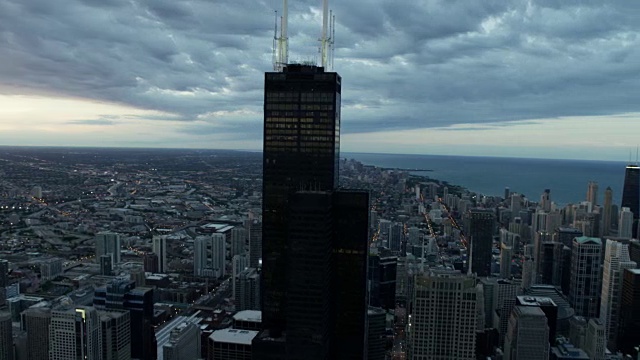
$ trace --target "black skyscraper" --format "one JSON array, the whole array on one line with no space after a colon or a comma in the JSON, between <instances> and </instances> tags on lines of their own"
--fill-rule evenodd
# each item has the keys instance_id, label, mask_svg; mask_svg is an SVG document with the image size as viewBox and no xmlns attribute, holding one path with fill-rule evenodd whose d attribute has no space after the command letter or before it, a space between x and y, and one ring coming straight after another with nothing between
<instances>
[{"instance_id":1,"label":"black skyscraper","mask_svg":"<svg viewBox=\"0 0 640 360\"><path fill-rule=\"evenodd\" d=\"M269 72L265 76L263 177L263 232L262 267L262 314L263 324L274 337L286 329L286 314L287 258L286 250L289 203L289 196L300 190L331 191L336 187L338 178L341 78L336 72L325 72L322 67L306 65L287 65L282 72Z\"/></svg>"},{"instance_id":2,"label":"black skyscraper","mask_svg":"<svg viewBox=\"0 0 640 360\"><path fill-rule=\"evenodd\" d=\"M638 335L640 332L640 269L625 269L622 276L621 298L620 309L620 314L624 314L620 319L618 335L618 346L621 351L626 354L631 354L634 347L640 346L640 339Z\"/></svg>"},{"instance_id":3,"label":"black skyscraper","mask_svg":"<svg viewBox=\"0 0 640 360\"><path fill-rule=\"evenodd\" d=\"M637 225L640 214L640 167L636 165L628 165L625 171L625 175L622 198L621 207L628 207L633 214L634 224L632 229L634 238L637 238Z\"/></svg>"},{"instance_id":4,"label":"black skyscraper","mask_svg":"<svg viewBox=\"0 0 640 360\"><path fill-rule=\"evenodd\" d=\"M481 277L491 275L492 248L493 242L493 236L495 228L495 214L493 210L485 209L470 209L467 214L468 230L466 236L469 243L467 249L471 258L470 261L471 271Z\"/></svg>"}]
</instances>

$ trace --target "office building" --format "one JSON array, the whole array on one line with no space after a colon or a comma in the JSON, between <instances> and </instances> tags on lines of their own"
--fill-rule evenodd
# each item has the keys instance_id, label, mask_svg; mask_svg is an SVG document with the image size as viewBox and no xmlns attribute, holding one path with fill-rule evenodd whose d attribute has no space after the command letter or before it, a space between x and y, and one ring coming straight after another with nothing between
<instances>
[{"instance_id":1,"label":"office building","mask_svg":"<svg viewBox=\"0 0 640 360\"><path fill-rule=\"evenodd\" d=\"M374 307L380 307L387 310L395 309L396 303L396 276L398 259L395 255L380 253L382 254L369 254L369 270L368 274L370 287L369 292L369 304Z\"/></svg>"},{"instance_id":2,"label":"office building","mask_svg":"<svg viewBox=\"0 0 640 360\"><path fill-rule=\"evenodd\" d=\"M201 276L219 278L223 277L226 272L225 266L226 264L226 240L224 234L218 233L214 233L207 236L196 236L194 243L194 275Z\"/></svg>"},{"instance_id":3,"label":"office building","mask_svg":"<svg viewBox=\"0 0 640 360\"><path fill-rule=\"evenodd\" d=\"M248 330L252 330L259 331L261 328L262 319L262 315L261 311L251 310L242 310L233 315L233 323L232 328L237 329Z\"/></svg>"},{"instance_id":4,"label":"office building","mask_svg":"<svg viewBox=\"0 0 640 360\"><path fill-rule=\"evenodd\" d=\"M630 261L628 244L624 244L613 240L607 239L606 244L603 271L600 312L600 320L604 326L608 349L614 351L618 348L616 344L618 326L620 318L620 308L622 277L625 268L636 268L636 263Z\"/></svg>"},{"instance_id":5,"label":"office building","mask_svg":"<svg viewBox=\"0 0 640 360\"><path fill-rule=\"evenodd\" d=\"M246 251L245 247L246 243L247 235L247 230L241 227L235 227L231 229L231 239L230 256L232 257L238 255L244 255Z\"/></svg>"},{"instance_id":6,"label":"office building","mask_svg":"<svg viewBox=\"0 0 640 360\"><path fill-rule=\"evenodd\" d=\"M98 311L101 331L101 340L102 360L126 360L131 359L131 345L130 313L126 310L117 310L113 309L106 311Z\"/></svg>"},{"instance_id":7,"label":"office building","mask_svg":"<svg viewBox=\"0 0 640 360\"><path fill-rule=\"evenodd\" d=\"M208 337L208 350L209 356L208 360L252 360L252 342L258 333L257 331L236 329L224 329L215 331Z\"/></svg>"},{"instance_id":8,"label":"office building","mask_svg":"<svg viewBox=\"0 0 640 360\"><path fill-rule=\"evenodd\" d=\"M637 238L637 223L640 210L640 167L637 165L627 165L625 171L625 176L624 180L621 207L625 207L629 209L633 215L633 222L636 223L632 225L633 233L630 237Z\"/></svg>"},{"instance_id":9,"label":"office building","mask_svg":"<svg viewBox=\"0 0 640 360\"><path fill-rule=\"evenodd\" d=\"M157 348L155 334L152 322L153 318L154 303L153 298L153 289L145 287L136 287L135 281L115 279L104 287L96 288L94 296L94 307L100 310L129 310L130 314L131 357L135 359L146 360L151 360L156 358Z\"/></svg>"},{"instance_id":10,"label":"office building","mask_svg":"<svg viewBox=\"0 0 640 360\"><path fill-rule=\"evenodd\" d=\"M96 258L98 262L102 255L111 255L112 259L112 264L119 264L121 260L121 241L120 234L111 232L101 232L95 235Z\"/></svg>"},{"instance_id":11,"label":"office building","mask_svg":"<svg viewBox=\"0 0 640 360\"><path fill-rule=\"evenodd\" d=\"M634 221L636 221L635 216L628 207L622 207L619 215L618 236L620 238L627 239L631 239L633 235Z\"/></svg>"},{"instance_id":12,"label":"office building","mask_svg":"<svg viewBox=\"0 0 640 360\"><path fill-rule=\"evenodd\" d=\"M10 269L8 260L2 259L0 259L0 288L8 287L9 283L9 279L8 275L9 273L9 269Z\"/></svg>"},{"instance_id":13,"label":"office building","mask_svg":"<svg viewBox=\"0 0 640 360\"><path fill-rule=\"evenodd\" d=\"M566 246L570 248L573 246L573 238L584 236L583 232L578 229L571 227L558 227L554 232L552 240L558 242L562 243Z\"/></svg>"},{"instance_id":14,"label":"office building","mask_svg":"<svg viewBox=\"0 0 640 360\"><path fill-rule=\"evenodd\" d=\"M613 199L612 189L609 186L605 191L603 208L602 225L602 233L605 237L610 235L613 221L612 211Z\"/></svg>"},{"instance_id":15,"label":"office building","mask_svg":"<svg viewBox=\"0 0 640 360\"><path fill-rule=\"evenodd\" d=\"M393 223L390 228L389 234L388 235L388 239L389 249L394 252L399 253L401 249L401 246L404 241L404 228L403 224L399 223Z\"/></svg>"},{"instance_id":16,"label":"office building","mask_svg":"<svg viewBox=\"0 0 640 360\"><path fill-rule=\"evenodd\" d=\"M548 340L549 334L549 328L547 323L547 319L544 313L539 307L527 306L515 306L510 317L504 348L504 360L544 360L549 359L549 353L550 345Z\"/></svg>"},{"instance_id":17,"label":"office building","mask_svg":"<svg viewBox=\"0 0 640 360\"><path fill-rule=\"evenodd\" d=\"M559 309L556 303L550 297L538 296L525 295L523 296L517 296L516 305L514 306L527 307L536 307L541 309L547 319L548 334L549 334L547 342L551 344L555 342L557 333L558 315L558 311Z\"/></svg>"},{"instance_id":18,"label":"office building","mask_svg":"<svg viewBox=\"0 0 640 360\"><path fill-rule=\"evenodd\" d=\"M111 276L113 271L112 256L109 254L104 255L100 256L99 260L100 266L100 274L104 276Z\"/></svg>"},{"instance_id":19,"label":"office building","mask_svg":"<svg viewBox=\"0 0 640 360\"><path fill-rule=\"evenodd\" d=\"M594 181L589 181L587 191L586 197L586 201L591 202L592 206L596 206L598 203L597 204L598 183Z\"/></svg>"},{"instance_id":20,"label":"office building","mask_svg":"<svg viewBox=\"0 0 640 360\"><path fill-rule=\"evenodd\" d=\"M514 306L516 305L517 297L521 291L519 284L514 281L502 279L497 281L495 297L495 311L491 325L497 329L499 334L498 343L499 347L503 345L508 328L509 319ZM488 323L486 327L490 327Z\"/></svg>"},{"instance_id":21,"label":"office building","mask_svg":"<svg viewBox=\"0 0 640 360\"><path fill-rule=\"evenodd\" d=\"M493 236L495 228L495 215L493 210L485 209L471 209L466 213L467 227L468 231L466 232L468 241L467 248L470 254L471 272L477 274L478 278L491 275L491 267L493 243Z\"/></svg>"},{"instance_id":22,"label":"office building","mask_svg":"<svg viewBox=\"0 0 640 360\"><path fill-rule=\"evenodd\" d=\"M21 314L21 328L27 332L27 359L31 360L48 359L49 351L49 328L51 321L51 307L30 307Z\"/></svg>"},{"instance_id":23,"label":"office building","mask_svg":"<svg viewBox=\"0 0 640 360\"><path fill-rule=\"evenodd\" d=\"M260 273L254 268L246 268L236 276L233 296L235 302L236 310L240 311L245 310L260 310Z\"/></svg>"},{"instance_id":24,"label":"office building","mask_svg":"<svg viewBox=\"0 0 640 360\"><path fill-rule=\"evenodd\" d=\"M550 360L590 360L589 356L581 349L577 347L564 338L559 338L557 341L556 346L551 347L550 352Z\"/></svg>"},{"instance_id":25,"label":"office building","mask_svg":"<svg viewBox=\"0 0 640 360\"><path fill-rule=\"evenodd\" d=\"M13 336L12 325L12 318L9 312L0 311L0 360L13 360L14 358Z\"/></svg>"},{"instance_id":26,"label":"office building","mask_svg":"<svg viewBox=\"0 0 640 360\"><path fill-rule=\"evenodd\" d=\"M476 278L451 271L431 271L430 273L416 277L413 293L413 313L410 319L408 338L409 342L408 359L470 359L475 359L476 333L478 321L478 310L480 299L482 295L481 285L476 285Z\"/></svg>"},{"instance_id":27,"label":"office building","mask_svg":"<svg viewBox=\"0 0 640 360\"><path fill-rule=\"evenodd\" d=\"M368 312L368 337L367 342L368 346L367 357L368 360L385 360L386 334L385 335L386 327L386 312L383 308L369 307Z\"/></svg>"},{"instance_id":28,"label":"office building","mask_svg":"<svg viewBox=\"0 0 640 360\"><path fill-rule=\"evenodd\" d=\"M562 282L563 250L565 246L559 242L545 242L541 244L539 256L537 278L537 284L546 284L561 287Z\"/></svg>"},{"instance_id":29,"label":"office building","mask_svg":"<svg viewBox=\"0 0 640 360\"><path fill-rule=\"evenodd\" d=\"M640 343L638 336L640 333L640 269L624 269L622 277L622 281L620 310L620 314L625 314L620 317L617 341L618 349L625 354L631 354Z\"/></svg>"},{"instance_id":30,"label":"office building","mask_svg":"<svg viewBox=\"0 0 640 360\"><path fill-rule=\"evenodd\" d=\"M199 326L191 322L187 321L179 325L171 331L169 340L162 348L164 360L184 360L201 358L201 332Z\"/></svg>"},{"instance_id":31,"label":"office building","mask_svg":"<svg viewBox=\"0 0 640 360\"><path fill-rule=\"evenodd\" d=\"M167 244L167 237L165 236L154 235L152 241L152 247L153 253L157 256L158 260L158 273L164 273L168 272L167 251L168 253Z\"/></svg>"},{"instance_id":32,"label":"office building","mask_svg":"<svg viewBox=\"0 0 640 360\"><path fill-rule=\"evenodd\" d=\"M591 360L605 360L606 344L607 343L605 331L605 325L598 319L593 319L593 318L588 321L586 332L585 343L585 351Z\"/></svg>"},{"instance_id":33,"label":"office building","mask_svg":"<svg viewBox=\"0 0 640 360\"><path fill-rule=\"evenodd\" d=\"M630 260L636 262L637 266L639 266L640 268L640 241L636 239L632 239L629 243L629 254Z\"/></svg>"},{"instance_id":34,"label":"office building","mask_svg":"<svg viewBox=\"0 0 640 360\"><path fill-rule=\"evenodd\" d=\"M250 224L249 237L249 266L256 269L261 266L262 250L262 222L254 219Z\"/></svg>"},{"instance_id":35,"label":"office building","mask_svg":"<svg viewBox=\"0 0 640 360\"><path fill-rule=\"evenodd\" d=\"M100 323L98 313L94 307L74 306L69 298L53 308L51 312L51 322L49 330L49 360L67 360L71 359L98 360L102 359L102 337Z\"/></svg>"},{"instance_id":36,"label":"office building","mask_svg":"<svg viewBox=\"0 0 640 360\"><path fill-rule=\"evenodd\" d=\"M161 273L160 270L159 259L157 254L153 252L149 253L145 253L143 257L143 261L144 269L145 272L157 273Z\"/></svg>"},{"instance_id":37,"label":"office building","mask_svg":"<svg viewBox=\"0 0 640 360\"><path fill-rule=\"evenodd\" d=\"M323 191L336 189L338 180L341 78L337 73L324 71L322 67L307 65L286 65L281 72L265 73L264 131L263 154L263 247L262 251L263 315L264 327L278 337L286 327L285 297L287 292L287 271L288 257L285 250L289 208L289 196L300 189Z\"/></svg>"},{"instance_id":38,"label":"office building","mask_svg":"<svg viewBox=\"0 0 640 360\"><path fill-rule=\"evenodd\" d=\"M569 300L577 315L591 318L598 317L600 304L599 300L601 288L602 270L601 266L602 260L602 244L600 238L584 237L574 238L572 249L571 264L571 272L569 296Z\"/></svg>"},{"instance_id":39,"label":"office building","mask_svg":"<svg viewBox=\"0 0 640 360\"><path fill-rule=\"evenodd\" d=\"M501 242L500 255L500 278L507 278L511 277L511 270L512 260L514 252L513 251L513 247Z\"/></svg>"}]
</instances>

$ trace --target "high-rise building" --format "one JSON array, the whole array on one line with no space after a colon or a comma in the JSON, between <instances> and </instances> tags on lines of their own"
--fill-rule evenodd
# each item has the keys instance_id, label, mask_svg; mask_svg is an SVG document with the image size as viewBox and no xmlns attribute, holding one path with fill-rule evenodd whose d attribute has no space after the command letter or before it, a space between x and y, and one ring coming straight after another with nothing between
<instances>
[{"instance_id":1,"label":"high-rise building","mask_svg":"<svg viewBox=\"0 0 640 360\"><path fill-rule=\"evenodd\" d=\"M12 327L12 318L9 312L0 311L0 360L13 360L14 358L13 336Z\"/></svg>"},{"instance_id":2,"label":"high-rise building","mask_svg":"<svg viewBox=\"0 0 640 360\"><path fill-rule=\"evenodd\" d=\"M261 266L262 250L262 222L258 220L252 220L250 225L249 236L249 267L256 268L256 269Z\"/></svg>"},{"instance_id":3,"label":"high-rise building","mask_svg":"<svg viewBox=\"0 0 640 360\"><path fill-rule=\"evenodd\" d=\"M545 189L541 197L540 205L542 209L546 212L550 212L551 210L551 206L550 189Z\"/></svg>"},{"instance_id":4,"label":"high-rise building","mask_svg":"<svg viewBox=\"0 0 640 360\"><path fill-rule=\"evenodd\" d=\"M607 187L605 191L604 200L602 222L602 232L603 236L607 236L611 234L612 222L612 212L613 196L611 187Z\"/></svg>"},{"instance_id":5,"label":"high-rise building","mask_svg":"<svg viewBox=\"0 0 640 360\"><path fill-rule=\"evenodd\" d=\"M100 266L100 274L105 276L109 276L112 275L113 270L112 257L109 253L104 255L100 256L99 260Z\"/></svg>"},{"instance_id":6,"label":"high-rise building","mask_svg":"<svg viewBox=\"0 0 640 360\"><path fill-rule=\"evenodd\" d=\"M545 242L541 244L539 256L539 263L537 275L537 284L546 284L561 287L562 281L563 250L565 246L559 242Z\"/></svg>"},{"instance_id":7,"label":"high-rise building","mask_svg":"<svg viewBox=\"0 0 640 360\"><path fill-rule=\"evenodd\" d=\"M554 232L553 241L559 242L570 248L573 246L573 238L584 236L583 232L578 229L571 227L558 227Z\"/></svg>"},{"instance_id":8,"label":"high-rise building","mask_svg":"<svg viewBox=\"0 0 640 360\"><path fill-rule=\"evenodd\" d=\"M21 314L22 329L26 330L27 336L27 359L31 360L48 359L49 351L49 328L51 321L51 307L30 307Z\"/></svg>"},{"instance_id":9,"label":"high-rise building","mask_svg":"<svg viewBox=\"0 0 640 360\"><path fill-rule=\"evenodd\" d=\"M247 230L241 227L234 227L231 231L231 241L230 256L232 257L238 255L244 255L246 251L245 246L247 235Z\"/></svg>"},{"instance_id":10,"label":"high-rise building","mask_svg":"<svg viewBox=\"0 0 640 360\"><path fill-rule=\"evenodd\" d=\"M630 260L636 262L637 266L640 266L640 241L636 239L632 239L629 243L629 252Z\"/></svg>"},{"instance_id":11,"label":"high-rise building","mask_svg":"<svg viewBox=\"0 0 640 360\"><path fill-rule=\"evenodd\" d=\"M622 277L625 268L636 268L636 263L631 261L630 262L628 244L624 244L613 240L607 239L606 244L603 271L600 312L600 320L604 326L608 349L614 351L618 349L616 343L618 326L620 318L620 308Z\"/></svg>"},{"instance_id":12,"label":"high-rise building","mask_svg":"<svg viewBox=\"0 0 640 360\"><path fill-rule=\"evenodd\" d=\"M410 320L408 337L409 337L408 359L456 359L467 360L475 359L476 330L479 319L477 313L482 292L480 285L476 285L476 278L451 271L432 271L428 274L417 276L413 293L413 313Z\"/></svg>"},{"instance_id":13,"label":"high-rise building","mask_svg":"<svg viewBox=\"0 0 640 360\"><path fill-rule=\"evenodd\" d=\"M160 272L159 261L158 255L156 253L152 252L150 253L145 253L143 257L144 271L153 273L157 273Z\"/></svg>"},{"instance_id":14,"label":"high-rise building","mask_svg":"<svg viewBox=\"0 0 640 360\"><path fill-rule=\"evenodd\" d=\"M467 222L468 224L467 239L469 243L467 247L470 254L470 261L471 271L481 277L491 275L491 267L493 243L493 236L495 228L495 214L493 210L485 209L470 209L467 213Z\"/></svg>"},{"instance_id":15,"label":"high-rise building","mask_svg":"<svg viewBox=\"0 0 640 360\"><path fill-rule=\"evenodd\" d=\"M98 360L102 359L102 337L100 323L98 313L94 307L74 306L69 298L52 309L51 314L51 322L49 330L49 360L56 360L80 359L89 360Z\"/></svg>"},{"instance_id":16,"label":"high-rise building","mask_svg":"<svg viewBox=\"0 0 640 360\"><path fill-rule=\"evenodd\" d=\"M396 252L400 252L401 248L401 244L404 242L404 227L402 223L393 223L390 230L388 237L389 246L390 250Z\"/></svg>"},{"instance_id":17,"label":"high-rise building","mask_svg":"<svg viewBox=\"0 0 640 360\"><path fill-rule=\"evenodd\" d=\"M238 277L241 272L248 268L249 262L249 257L246 255L234 255L232 259L232 276L231 280L232 286L232 294L236 295L236 286Z\"/></svg>"},{"instance_id":18,"label":"high-rise building","mask_svg":"<svg viewBox=\"0 0 640 360\"><path fill-rule=\"evenodd\" d=\"M540 308L547 318L548 333L549 335L547 341L549 344L554 343L557 335L558 314L559 308L552 298L545 296L534 296L528 294L523 296L517 296L516 305L517 306L535 307ZM532 288L526 292L533 292Z\"/></svg>"},{"instance_id":19,"label":"high-rise building","mask_svg":"<svg viewBox=\"0 0 640 360\"><path fill-rule=\"evenodd\" d=\"M254 268L247 268L238 274L235 280L234 293L233 293L236 309L237 311L248 310L260 310L260 273Z\"/></svg>"},{"instance_id":20,"label":"high-rise building","mask_svg":"<svg viewBox=\"0 0 640 360\"><path fill-rule=\"evenodd\" d=\"M98 311L99 321L100 319L102 360L126 360L131 359L131 344L130 313L126 310L117 310L113 309L106 311Z\"/></svg>"},{"instance_id":21,"label":"high-rise building","mask_svg":"<svg viewBox=\"0 0 640 360\"><path fill-rule=\"evenodd\" d=\"M520 286L516 282L502 279L504 280L497 280L496 289L495 314L493 314L494 319L492 323L497 329L499 334L498 343L502 347L508 328L509 319L512 311L517 301L517 297L520 293Z\"/></svg>"},{"instance_id":22,"label":"high-rise building","mask_svg":"<svg viewBox=\"0 0 640 360\"><path fill-rule=\"evenodd\" d=\"M121 260L121 241L120 234L111 232L101 232L95 235L96 259L99 260L102 255L110 254L112 258L112 264L119 264Z\"/></svg>"},{"instance_id":23,"label":"high-rise building","mask_svg":"<svg viewBox=\"0 0 640 360\"><path fill-rule=\"evenodd\" d=\"M369 292L369 304L374 307L380 307L387 310L395 309L396 303L396 276L398 257L388 254L379 254L369 255L369 270L368 274L370 287Z\"/></svg>"},{"instance_id":24,"label":"high-rise building","mask_svg":"<svg viewBox=\"0 0 640 360\"><path fill-rule=\"evenodd\" d=\"M163 360L179 360L196 359L201 358L201 332L199 326L191 322L187 321L179 325L171 331L169 341L163 345Z\"/></svg>"},{"instance_id":25,"label":"high-rise building","mask_svg":"<svg viewBox=\"0 0 640 360\"><path fill-rule=\"evenodd\" d=\"M598 183L594 181L589 181L587 191L586 197L586 201L591 202L592 206L596 206L598 203L597 204Z\"/></svg>"},{"instance_id":26,"label":"high-rise building","mask_svg":"<svg viewBox=\"0 0 640 360\"><path fill-rule=\"evenodd\" d=\"M640 269L625 269L622 276L622 281L620 313L625 315L620 317L617 342L618 349L625 354L631 354L640 343L638 336L640 332Z\"/></svg>"},{"instance_id":27,"label":"high-rise building","mask_svg":"<svg viewBox=\"0 0 640 360\"><path fill-rule=\"evenodd\" d=\"M0 288L6 287L10 284L8 282L9 264L8 260L2 259L0 259Z\"/></svg>"},{"instance_id":28,"label":"high-rise building","mask_svg":"<svg viewBox=\"0 0 640 360\"><path fill-rule=\"evenodd\" d=\"M529 306L515 306L510 317L507 333L505 340L504 355L504 360L544 360L549 359L549 353L550 345L548 340L549 334L549 329L547 319L544 313L539 307Z\"/></svg>"},{"instance_id":29,"label":"high-rise building","mask_svg":"<svg viewBox=\"0 0 640 360\"><path fill-rule=\"evenodd\" d=\"M285 66L281 72L270 72L265 75L263 164L263 233L262 266L263 325L278 337L286 328L285 302L287 291L287 265L289 261L286 251L287 233L289 214L289 196L300 189L323 191L333 190L338 182L341 77L335 72L325 72L324 68L310 65L292 65Z\"/></svg>"},{"instance_id":30,"label":"high-rise building","mask_svg":"<svg viewBox=\"0 0 640 360\"><path fill-rule=\"evenodd\" d=\"M636 215L631 212L630 208L626 207L622 207L619 215L618 236L619 238L630 239L633 237L634 223L635 219L634 219Z\"/></svg>"},{"instance_id":31,"label":"high-rise building","mask_svg":"<svg viewBox=\"0 0 640 360\"><path fill-rule=\"evenodd\" d=\"M571 259L571 274L570 283L569 300L577 315L591 318L598 317L599 309L599 299L601 288L602 271L601 267L602 259L602 244L600 238L584 237L574 238L573 243Z\"/></svg>"},{"instance_id":32,"label":"high-rise building","mask_svg":"<svg viewBox=\"0 0 640 360\"><path fill-rule=\"evenodd\" d=\"M628 207L633 214L634 225L632 226L633 230L632 238L637 238L637 227L636 225L639 217L640 207L640 167L637 165L627 165L625 171L625 176L624 180L621 207Z\"/></svg>"},{"instance_id":33,"label":"high-rise building","mask_svg":"<svg viewBox=\"0 0 640 360\"><path fill-rule=\"evenodd\" d=\"M167 237L163 236L155 235L152 240L152 249L158 259L158 268L157 272L162 273L168 272L167 251L168 253L167 244Z\"/></svg>"},{"instance_id":34,"label":"high-rise building","mask_svg":"<svg viewBox=\"0 0 640 360\"><path fill-rule=\"evenodd\" d=\"M507 278L511 277L511 273L512 259L514 253L513 251L513 247L501 242L500 255L500 278Z\"/></svg>"},{"instance_id":35,"label":"high-rise building","mask_svg":"<svg viewBox=\"0 0 640 360\"><path fill-rule=\"evenodd\" d=\"M220 278L224 276L226 272L225 266L226 264L226 242L225 235L220 233L214 233L208 236L196 236L194 243L194 275L198 276L202 276Z\"/></svg>"},{"instance_id":36,"label":"high-rise building","mask_svg":"<svg viewBox=\"0 0 640 360\"><path fill-rule=\"evenodd\" d=\"M153 288L141 287L136 287L135 281L115 279L104 287L96 288L94 296L94 306L100 310L108 310L115 309L130 310L131 357L135 359L146 360L151 360L156 358L157 348L155 334L152 322L153 318L154 303L153 296Z\"/></svg>"},{"instance_id":37,"label":"high-rise building","mask_svg":"<svg viewBox=\"0 0 640 360\"><path fill-rule=\"evenodd\" d=\"M591 318L588 322L586 331L585 342L585 346L584 350L588 355L591 360L605 360L606 344L607 343L605 331L605 325L598 319Z\"/></svg>"},{"instance_id":38,"label":"high-rise building","mask_svg":"<svg viewBox=\"0 0 640 360\"><path fill-rule=\"evenodd\" d=\"M383 308L369 307L368 312L368 337L367 341L368 345L367 358L369 360L385 360L386 336L385 332L386 328L386 312Z\"/></svg>"},{"instance_id":39,"label":"high-rise building","mask_svg":"<svg viewBox=\"0 0 640 360\"><path fill-rule=\"evenodd\" d=\"M236 329L226 328L228 329L216 330L208 337L208 351L209 355L208 360L251 360L256 358L252 356L252 342L258 333L257 331Z\"/></svg>"}]
</instances>

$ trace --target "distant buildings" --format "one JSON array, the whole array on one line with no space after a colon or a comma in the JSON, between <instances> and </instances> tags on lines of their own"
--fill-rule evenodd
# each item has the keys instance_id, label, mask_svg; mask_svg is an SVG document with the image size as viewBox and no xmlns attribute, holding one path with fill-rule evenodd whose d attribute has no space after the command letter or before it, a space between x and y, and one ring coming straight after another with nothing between
<instances>
[{"instance_id":1,"label":"distant buildings","mask_svg":"<svg viewBox=\"0 0 640 360\"><path fill-rule=\"evenodd\" d=\"M120 234L116 233L108 232L100 232L95 237L96 259L100 259L101 256L109 254L112 258L112 264L119 264L121 261L121 239Z\"/></svg>"},{"instance_id":2,"label":"distant buildings","mask_svg":"<svg viewBox=\"0 0 640 360\"><path fill-rule=\"evenodd\" d=\"M195 238L194 245L194 275L201 276L220 278L224 276L226 272L226 242L224 234L214 233L207 236L199 236Z\"/></svg>"},{"instance_id":3,"label":"distant buildings","mask_svg":"<svg viewBox=\"0 0 640 360\"><path fill-rule=\"evenodd\" d=\"M168 253L167 244L167 237L163 236L155 235L152 240L152 249L157 258L157 270L156 272L160 273L164 273L168 272L168 268L167 251Z\"/></svg>"},{"instance_id":4,"label":"distant buildings","mask_svg":"<svg viewBox=\"0 0 640 360\"><path fill-rule=\"evenodd\" d=\"M493 210L485 209L470 209L467 214L468 229L467 236L469 243L468 247L470 254L470 263L471 271L480 277L485 276L489 276L491 272L493 237L495 229L495 214Z\"/></svg>"}]
</instances>

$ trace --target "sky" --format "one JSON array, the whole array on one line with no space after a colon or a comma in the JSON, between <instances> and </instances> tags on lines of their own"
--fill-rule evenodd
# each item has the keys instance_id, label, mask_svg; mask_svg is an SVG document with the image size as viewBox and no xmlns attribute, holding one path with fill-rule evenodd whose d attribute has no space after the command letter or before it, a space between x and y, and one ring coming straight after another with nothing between
<instances>
[{"instance_id":1,"label":"sky","mask_svg":"<svg viewBox=\"0 0 640 360\"><path fill-rule=\"evenodd\" d=\"M332 0L329 5L336 17L334 68L342 77L342 152L364 152L625 160L640 142L640 2L624 0L482 0ZM262 147L262 112L264 71L271 71L275 10L282 11L280 0L0 0L0 145L210 148L258 150ZM318 60L322 0L289 0L289 46L291 61Z\"/></svg>"}]
</instances>

